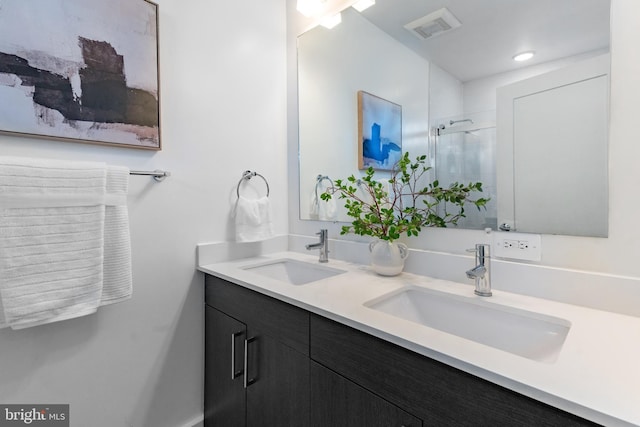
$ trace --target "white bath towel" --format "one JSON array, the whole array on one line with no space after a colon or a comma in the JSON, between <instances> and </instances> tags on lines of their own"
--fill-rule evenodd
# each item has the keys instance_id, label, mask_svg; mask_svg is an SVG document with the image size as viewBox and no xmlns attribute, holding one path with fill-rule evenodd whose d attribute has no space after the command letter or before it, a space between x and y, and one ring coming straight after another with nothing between
<instances>
[{"instance_id":1,"label":"white bath towel","mask_svg":"<svg viewBox=\"0 0 640 427\"><path fill-rule=\"evenodd\" d=\"M237 201L235 209L236 242L248 242L261 241L270 238L274 236L271 214L271 205L268 197L263 197L255 199L248 199L240 196Z\"/></svg>"},{"instance_id":2,"label":"white bath towel","mask_svg":"<svg viewBox=\"0 0 640 427\"><path fill-rule=\"evenodd\" d=\"M103 280L103 235L105 211L104 202L106 172L104 163L97 163L0 157L0 299L3 307L0 313L0 327L7 326L18 329L81 316L95 312L100 302Z\"/></svg>"},{"instance_id":3,"label":"white bath towel","mask_svg":"<svg viewBox=\"0 0 640 427\"><path fill-rule=\"evenodd\" d=\"M108 166L106 180L106 201L104 231L103 287L100 305L106 305L116 303L131 298L132 290L131 249L130 242L129 221L127 205L127 199L129 180L129 168L117 166Z\"/></svg>"}]
</instances>

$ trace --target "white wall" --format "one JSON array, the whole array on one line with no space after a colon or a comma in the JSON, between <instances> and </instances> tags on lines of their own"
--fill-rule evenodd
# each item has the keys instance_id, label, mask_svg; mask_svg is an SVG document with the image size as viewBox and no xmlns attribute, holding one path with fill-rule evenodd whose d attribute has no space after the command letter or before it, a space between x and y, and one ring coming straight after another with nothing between
<instances>
[{"instance_id":1,"label":"white wall","mask_svg":"<svg viewBox=\"0 0 640 427\"><path fill-rule=\"evenodd\" d=\"M167 169L174 175L159 184L146 177L132 177L129 199L133 257L134 297L129 301L102 308L94 315L20 331L0 330L0 403L70 403L72 426L111 427L178 427L202 416L203 373L203 276L195 271L195 249L197 242L233 240L228 215L240 175L245 169L257 170L269 180L277 234L287 233L286 98L285 0L211 1L158 0L160 15L161 100L163 151L153 152L0 135L0 155L9 155L104 161L137 169Z\"/></svg>"},{"instance_id":2,"label":"white wall","mask_svg":"<svg viewBox=\"0 0 640 427\"><path fill-rule=\"evenodd\" d=\"M464 112L464 86L460 81L444 70L432 62L430 65L429 96L429 121L432 126L435 126L438 119L456 116L462 116Z\"/></svg>"},{"instance_id":3,"label":"white wall","mask_svg":"<svg viewBox=\"0 0 640 427\"><path fill-rule=\"evenodd\" d=\"M640 181L640 170L637 166L637 160L640 156L640 147L637 143L636 121L640 111L638 104L640 97L640 53L634 45L640 37L640 3L636 0L613 0L611 17L612 25L611 51L612 59L611 115L609 144L610 154L610 194L609 237L605 239L542 235L542 265L556 266L637 277L637 258L640 251L640 227L637 220L637 213L640 209L636 183ZM420 237L407 240L411 247L460 254L477 242L485 241L487 237L482 231L441 229L430 229L422 233ZM290 231L299 234L311 234L321 227L329 227L330 237L363 240L351 236L339 237L339 226L320 222L298 220L290 204ZM290 166L295 165L291 155L298 142L290 121L289 125L290 157ZM294 102L289 108L289 118L294 121L297 113L291 109L297 108ZM289 82L289 90L295 90L295 86ZM295 185L295 177L290 179L290 185ZM292 204L298 203L294 197L290 199ZM289 50L290 57L296 52Z\"/></svg>"}]
</instances>

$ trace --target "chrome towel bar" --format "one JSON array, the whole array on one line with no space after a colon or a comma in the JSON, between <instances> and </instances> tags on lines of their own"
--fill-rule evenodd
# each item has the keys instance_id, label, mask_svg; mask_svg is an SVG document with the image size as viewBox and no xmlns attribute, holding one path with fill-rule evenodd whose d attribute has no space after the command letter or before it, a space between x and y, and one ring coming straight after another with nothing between
<instances>
[{"instance_id":1,"label":"chrome towel bar","mask_svg":"<svg viewBox=\"0 0 640 427\"><path fill-rule=\"evenodd\" d=\"M151 176L158 182L159 182L163 181L166 177L171 176L171 173L167 171L158 170L150 171L143 171L131 170L129 175L142 175Z\"/></svg>"}]
</instances>

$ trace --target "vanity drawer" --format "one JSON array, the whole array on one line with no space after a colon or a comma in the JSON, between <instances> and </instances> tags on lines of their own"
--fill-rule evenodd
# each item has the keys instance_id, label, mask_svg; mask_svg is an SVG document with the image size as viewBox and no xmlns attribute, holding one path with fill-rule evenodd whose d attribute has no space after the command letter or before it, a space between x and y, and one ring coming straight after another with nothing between
<instances>
[{"instance_id":1,"label":"vanity drawer","mask_svg":"<svg viewBox=\"0 0 640 427\"><path fill-rule=\"evenodd\" d=\"M223 312L235 319L250 326L250 334L266 334L305 355L309 355L309 312L289 304L211 275L205 275L205 300L206 304Z\"/></svg>"},{"instance_id":2,"label":"vanity drawer","mask_svg":"<svg viewBox=\"0 0 640 427\"><path fill-rule=\"evenodd\" d=\"M310 324L310 354L312 359L409 412L423 419L426 426L491 426L495 425L526 426L593 426L598 425L464 372L452 367L339 323L312 314Z\"/></svg>"}]
</instances>

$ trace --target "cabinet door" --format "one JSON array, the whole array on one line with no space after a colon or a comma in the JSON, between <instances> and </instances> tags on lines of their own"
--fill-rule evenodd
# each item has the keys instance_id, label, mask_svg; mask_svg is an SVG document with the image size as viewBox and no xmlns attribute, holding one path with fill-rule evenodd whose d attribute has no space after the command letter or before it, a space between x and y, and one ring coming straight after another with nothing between
<instances>
[{"instance_id":1,"label":"cabinet door","mask_svg":"<svg viewBox=\"0 0 640 427\"><path fill-rule=\"evenodd\" d=\"M257 332L277 338L280 342L308 356L309 348L309 312L279 300L210 275L205 275L205 294L206 304L217 309L230 316L243 322Z\"/></svg>"},{"instance_id":2,"label":"cabinet door","mask_svg":"<svg viewBox=\"0 0 640 427\"><path fill-rule=\"evenodd\" d=\"M303 427L309 425L309 357L297 351L266 334L251 335L248 347L248 378L250 383L247 388L247 425L251 427L269 426L286 427Z\"/></svg>"},{"instance_id":3,"label":"cabinet door","mask_svg":"<svg viewBox=\"0 0 640 427\"><path fill-rule=\"evenodd\" d=\"M246 326L242 323L211 307L205 305L205 394L204 399L205 425L219 427L241 427L246 425L245 390L243 384L243 367L244 341L246 337Z\"/></svg>"},{"instance_id":4,"label":"cabinet door","mask_svg":"<svg viewBox=\"0 0 640 427\"><path fill-rule=\"evenodd\" d=\"M311 427L422 427L422 421L383 399L317 363L311 361Z\"/></svg>"}]
</instances>

